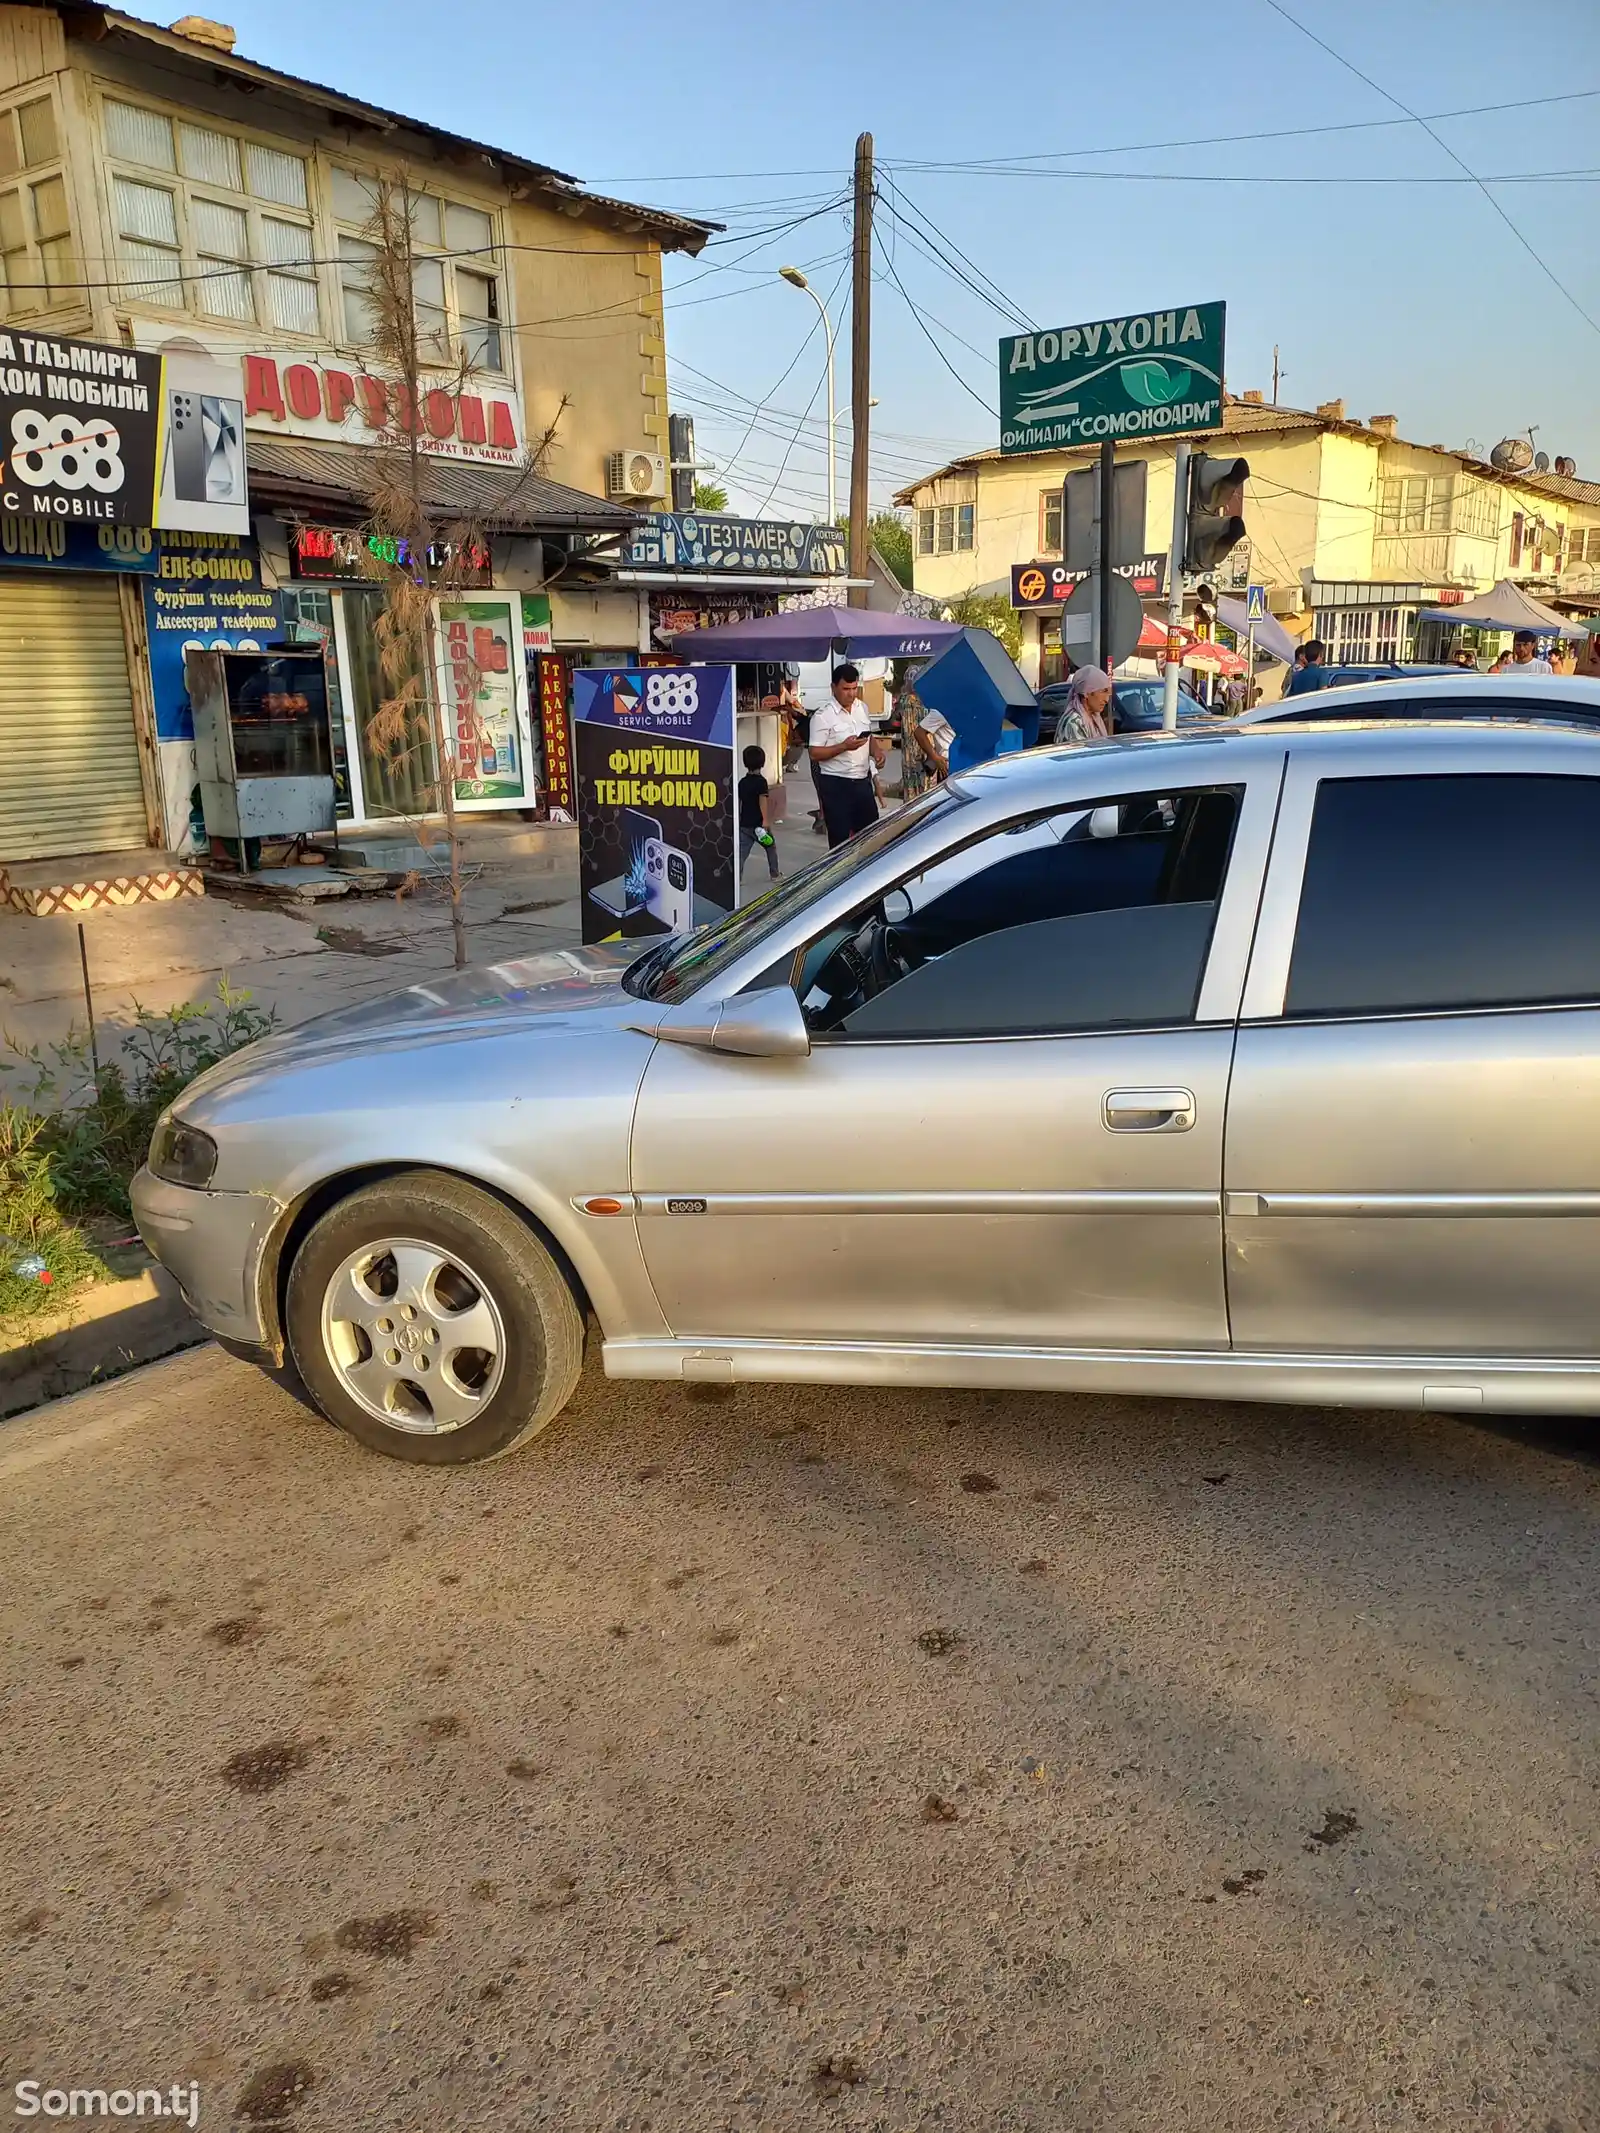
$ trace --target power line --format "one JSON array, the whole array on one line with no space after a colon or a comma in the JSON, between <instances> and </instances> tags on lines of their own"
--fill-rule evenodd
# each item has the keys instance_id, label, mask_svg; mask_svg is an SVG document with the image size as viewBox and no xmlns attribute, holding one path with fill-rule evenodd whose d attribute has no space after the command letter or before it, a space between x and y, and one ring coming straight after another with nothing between
<instances>
[{"instance_id":1,"label":"power line","mask_svg":"<svg viewBox=\"0 0 1600 2133\"><path fill-rule=\"evenodd\" d=\"M1474 184L1534 263L1590 328L1600 336L1600 324L1578 300L1489 190L1488 181L1480 178L1431 124L1294 16L1279 0L1266 0L1267 5L1301 34L1412 121L1421 125L1429 137Z\"/></svg>"},{"instance_id":2,"label":"power line","mask_svg":"<svg viewBox=\"0 0 1600 2133\"><path fill-rule=\"evenodd\" d=\"M948 261L933 249L915 226L895 213L893 203L886 201L885 206L893 227L905 240L911 251L937 268L943 276L980 301L988 311L1000 318L1008 329L1015 330L1019 323L1016 315L1009 307L1005 307L968 277L953 271Z\"/></svg>"},{"instance_id":3,"label":"power line","mask_svg":"<svg viewBox=\"0 0 1600 2133\"><path fill-rule=\"evenodd\" d=\"M886 259L885 264L891 278L921 332L940 361L966 393L997 423L1000 418L997 410L991 407L961 375L934 339L917 307L910 297L892 262Z\"/></svg>"},{"instance_id":4,"label":"power line","mask_svg":"<svg viewBox=\"0 0 1600 2133\"><path fill-rule=\"evenodd\" d=\"M995 302L1025 331L1033 330L1035 323L1027 312L1013 301L992 277L966 254L955 241L890 178L889 183L893 197L892 208L904 207L931 235L932 239L938 240L992 293L989 300Z\"/></svg>"},{"instance_id":5,"label":"power line","mask_svg":"<svg viewBox=\"0 0 1600 2133\"><path fill-rule=\"evenodd\" d=\"M968 166L922 166L930 172L947 171L969 176L1060 178L1075 182L1098 181L1150 184L1329 187L1346 186L1446 186L1572 182L1591 183L1600 175L1600 168L1592 166L1545 171L1491 173L1481 178L1470 171L1466 176L1387 174L1333 174L1305 175L1148 171L1090 168L1050 170L995 163L975 169Z\"/></svg>"},{"instance_id":6,"label":"power line","mask_svg":"<svg viewBox=\"0 0 1600 2133\"><path fill-rule=\"evenodd\" d=\"M1599 88L1445 110L1426 115L1416 114L1389 97L1405 115L1401 118L1336 122L1254 132L1123 143L1075 150L1043 151L1006 158L1007 166L1087 159L1110 154L1156 152L1168 149L1304 138L1361 131L1393 129L1406 124L1428 125L1448 120L1541 108L1600 97ZM708 173L650 174L589 180L594 185L609 183L658 185L835 175L835 166L763 172L725 171ZM991 157L962 160L888 158L880 160L880 169L981 172L995 162Z\"/></svg>"}]
</instances>

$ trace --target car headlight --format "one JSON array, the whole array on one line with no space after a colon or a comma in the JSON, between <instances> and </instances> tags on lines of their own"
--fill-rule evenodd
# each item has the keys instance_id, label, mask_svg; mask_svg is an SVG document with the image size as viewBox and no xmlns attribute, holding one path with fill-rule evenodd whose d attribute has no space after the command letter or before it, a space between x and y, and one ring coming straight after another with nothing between
<instances>
[{"instance_id":1,"label":"car headlight","mask_svg":"<svg viewBox=\"0 0 1600 2133\"><path fill-rule=\"evenodd\" d=\"M149 1167L153 1174L164 1181L195 1188L207 1186L214 1172L218 1153L216 1142L201 1129L169 1115L158 1123L149 1152Z\"/></svg>"}]
</instances>

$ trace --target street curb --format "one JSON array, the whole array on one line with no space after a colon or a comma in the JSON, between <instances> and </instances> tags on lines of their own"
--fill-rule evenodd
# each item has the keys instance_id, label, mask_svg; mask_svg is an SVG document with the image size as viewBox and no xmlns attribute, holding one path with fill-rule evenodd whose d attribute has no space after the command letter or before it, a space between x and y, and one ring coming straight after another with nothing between
<instances>
[{"instance_id":1,"label":"street curb","mask_svg":"<svg viewBox=\"0 0 1600 2133\"><path fill-rule=\"evenodd\" d=\"M157 1265L135 1277L90 1288L62 1313L40 1321L35 1335L22 1346L0 1352L0 1421L206 1341L211 1337L191 1314L173 1277Z\"/></svg>"}]
</instances>

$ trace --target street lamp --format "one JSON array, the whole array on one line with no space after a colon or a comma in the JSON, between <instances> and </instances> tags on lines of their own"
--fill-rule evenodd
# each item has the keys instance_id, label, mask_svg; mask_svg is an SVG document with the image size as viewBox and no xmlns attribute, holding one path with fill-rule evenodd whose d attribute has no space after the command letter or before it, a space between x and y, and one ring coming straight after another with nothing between
<instances>
[{"instance_id":1,"label":"street lamp","mask_svg":"<svg viewBox=\"0 0 1600 2133\"><path fill-rule=\"evenodd\" d=\"M812 297L820 313L826 336L827 357L826 366L827 396L827 467L828 523L831 527L837 523L837 507L835 453L836 422L834 364L834 331L823 302L801 271L792 266L784 266L779 269L781 279Z\"/></svg>"}]
</instances>

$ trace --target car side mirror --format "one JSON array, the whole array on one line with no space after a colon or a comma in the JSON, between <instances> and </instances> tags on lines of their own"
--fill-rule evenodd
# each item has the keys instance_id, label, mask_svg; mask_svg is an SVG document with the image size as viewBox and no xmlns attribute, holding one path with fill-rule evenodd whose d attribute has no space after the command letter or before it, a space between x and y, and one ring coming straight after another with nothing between
<instances>
[{"instance_id":1,"label":"car side mirror","mask_svg":"<svg viewBox=\"0 0 1600 2133\"><path fill-rule=\"evenodd\" d=\"M885 921L891 925L904 924L912 918L914 906L910 894L903 886L896 886L885 893L882 905Z\"/></svg>"},{"instance_id":2,"label":"car side mirror","mask_svg":"<svg viewBox=\"0 0 1600 2133\"><path fill-rule=\"evenodd\" d=\"M739 994L715 1006L701 1008L691 1001L682 1011L670 1010L654 1025L652 1032L659 1040L705 1050L756 1057L801 1057L810 1054L810 1033L793 989L785 985Z\"/></svg>"}]
</instances>

